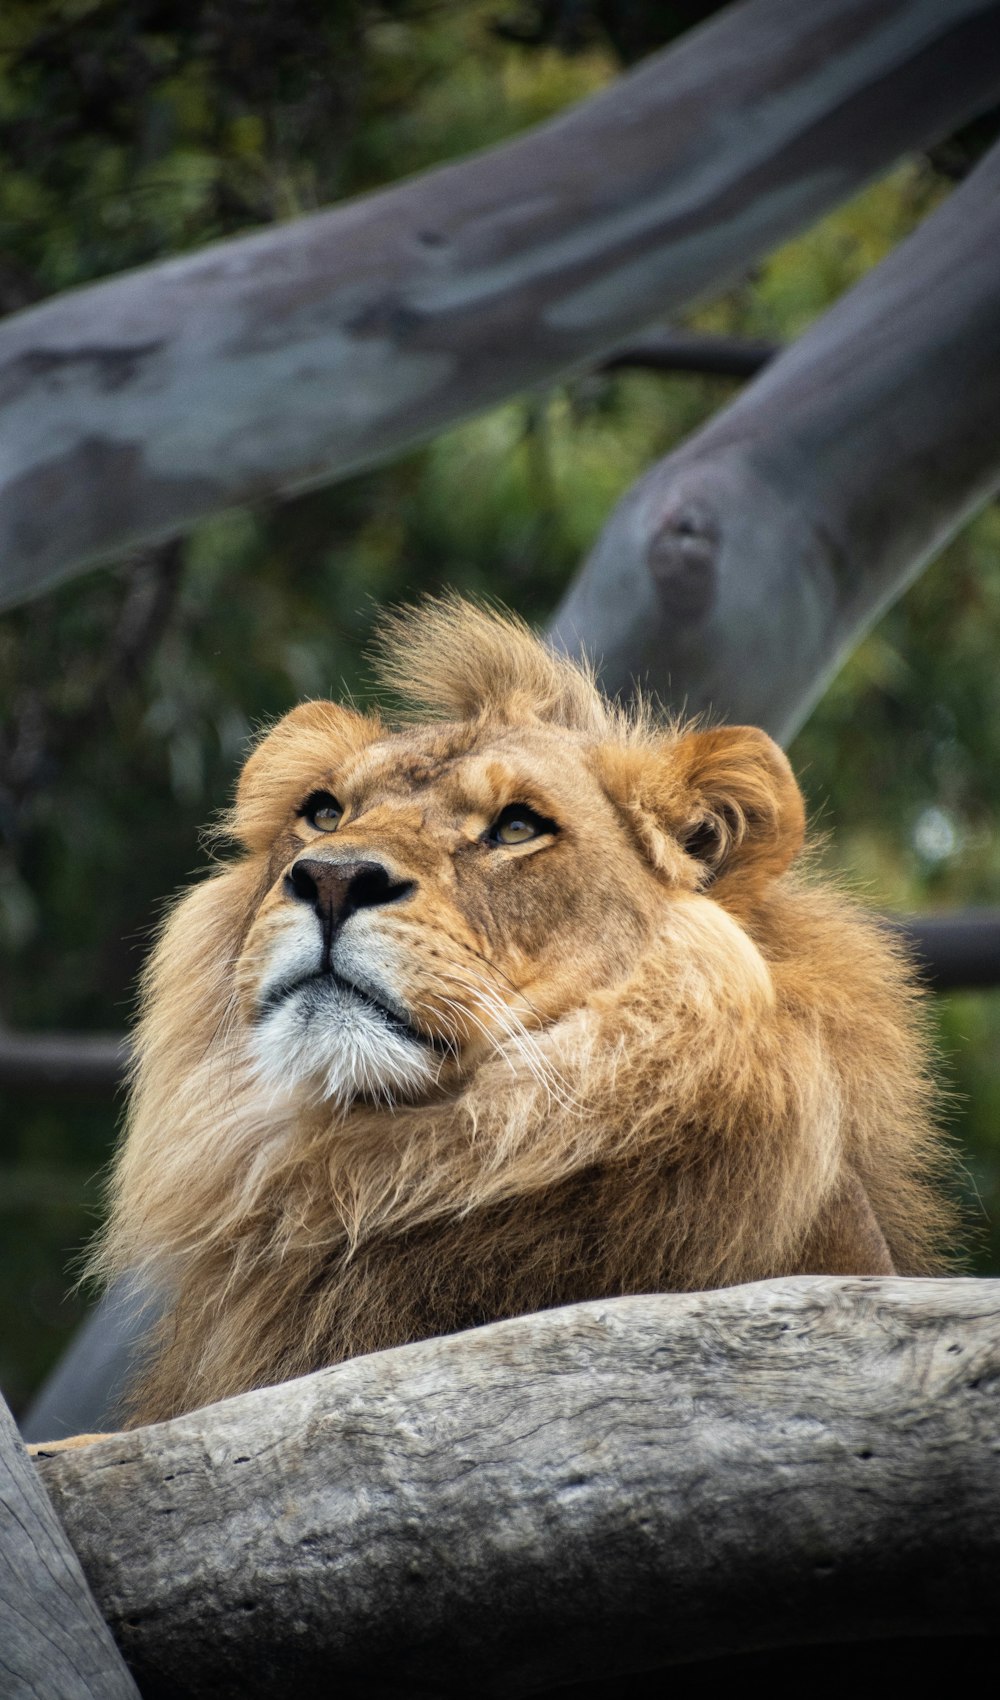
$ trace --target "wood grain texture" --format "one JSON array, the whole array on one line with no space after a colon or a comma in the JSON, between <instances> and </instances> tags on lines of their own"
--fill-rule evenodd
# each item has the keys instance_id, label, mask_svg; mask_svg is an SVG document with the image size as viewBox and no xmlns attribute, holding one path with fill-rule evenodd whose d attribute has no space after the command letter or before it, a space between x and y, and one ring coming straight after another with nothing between
<instances>
[{"instance_id":1,"label":"wood grain texture","mask_svg":"<svg viewBox=\"0 0 1000 1700\"><path fill-rule=\"evenodd\" d=\"M5 1700L134 1700L139 1694L88 1588L79 1563L25 1451L5 1403L0 1398L0 1695Z\"/></svg>"},{"instance_id":2,"label":"wood grain texture","mask_svg":"<svg viewBox=\"0 0 1000 1700\"><path fill-rule=\"evenodd\" d=\"M751 0L735 5L570 112L510 143L320 214L76 291L12 317L0 328L0 600L16 601L101 558L179 532L224 506L305 488L382 461L458 420L524 389L591 364L644 325L714 286L845 198L907 150L932 142L1000 97L1000 0Z\"/></svg>"},{"instance_id":3,"label":"wood grain texture","mask_svg":"<svg viewBox=\"0 0 1000 1700\"><path fill-rule=\"evenodd\" d=\"M524 1696L704 1657L805 1643L988 1633L994 1629L1000 1566L1000 1282L804 1277L703 1294L650 1296L586 1304L386 1352L39 1463L42 1476L145 1696L269 1696L291 1692L360 1696Z\"/></svg>"},{"instance_id":4,"label":"wood grain texture","mask_svg":"<svg viewBox=\"0 0 1000 1700\"><path fill-rule=\"evenodd\" d=\"M609 692L629 692L636 677L685 711L762 725L787 742L860 637L946 542L1000 487L1000 150L998 145L935 213L696 435L643 476L613 512L589 559L556 613L550 635L571 651L582 642L602 659L602 681Z\"/></svg>"}]
</instances>

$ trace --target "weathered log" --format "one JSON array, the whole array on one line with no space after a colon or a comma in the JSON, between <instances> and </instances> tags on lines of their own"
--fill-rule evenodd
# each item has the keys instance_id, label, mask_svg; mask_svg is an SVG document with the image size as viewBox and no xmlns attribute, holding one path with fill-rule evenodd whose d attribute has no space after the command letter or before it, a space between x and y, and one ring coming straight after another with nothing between
<instances>
[{"instance_id":1,"label":"weathered log","mask_svg":"<svg viewBox=\"0 0 1000 1700\"><path fill-rule=\"evenodd\" d=\"M600 654L605 688L627 693L637 677L677 707L760 724L784 741L792 735L863 632L1000 485L1000 153L998 146L933 215L700 432L646 474L619 504L553 620L551 636L569 650L583 643Z\"/></svg>"},{"instance_id":2,"label":"weathered log","mask_svg":"<svg viewBox=\"0 0 1000 1700\"><path fill-rule=\"evenodd\" d=\"M0 1398L0 1693L4 1700L137 1700L138 1690L93 1599L76 1556L25 1451L5 1403Z\"/></svg>"},{"instance_id":3,"label":"weathered log","mask_svg":"<svg viewBox=\"0 0 1000 1700\"><path fill-rule=\"evenodd\" d=\"M147 1696L407 1695L523 1695L741 1649L912 1635L975 1635L994 1631L1000 1568L1000 1281L798 1278L705 1294L640 1297L584 1304L368 1357L40 1462L41 1473L101 1605Z\"/></svg>"},{"instance_id":4,"label":"weathered log","mask_svg":"<svg viewBox=\"0 0 1000 1700\"><path fill-rule=\"evenodd\" d=\"M999 0L750 0L725 11L600 94L523 138L342 207L72 293L12 317L0 328L0 573L6 601L29 595L90 562L175 533L228 504L301 489L388 458L458 419L530 386L591 363L636 330L731 274L842 199L909 148L927 144L1000 97Z\"/></svg>"}]
</instances>

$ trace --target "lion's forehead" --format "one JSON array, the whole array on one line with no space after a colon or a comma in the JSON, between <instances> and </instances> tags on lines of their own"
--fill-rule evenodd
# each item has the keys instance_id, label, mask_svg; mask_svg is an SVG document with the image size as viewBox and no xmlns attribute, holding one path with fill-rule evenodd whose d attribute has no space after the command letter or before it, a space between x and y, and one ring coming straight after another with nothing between
<instances>
[{"instance_id":1,"label":"lion's forehead","mask_svg":"<svg viewBox=\"0 0 1000 1700\"><path fill-rule=\"evenodd\" d=\"M354 812L380 804L408 805L457 820L470 815L488 817L509 801L570 808L585 795L596 798L601 790L586 761L586 753L578 737L545 727L474 733L466 726L390 735L370 745L346 766L340 779L344 797Z\"/></svg>"}]
</instances>

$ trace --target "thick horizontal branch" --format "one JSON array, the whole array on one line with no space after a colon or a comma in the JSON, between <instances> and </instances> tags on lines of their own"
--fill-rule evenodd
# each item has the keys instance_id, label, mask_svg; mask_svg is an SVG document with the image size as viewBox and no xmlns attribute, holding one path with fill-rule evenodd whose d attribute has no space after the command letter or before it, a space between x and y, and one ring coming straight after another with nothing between
<instances>
[{"instance_id":1,"label":"thick horizontal branch","mask_svg":"<svg viewBox=\"0 0 1000 1700\"><path fill-rule=\"evenodd\" d=\"M590 100L521 139L334 210L79 291L15 316L0 329L0 598L24 598L95 560L179 531L226 505L304 488L372 464L521 389L589 365L641 328L728 276L844 198L906 150L928 144L1000 97L997 0L749 0L731 8Z\"/></svg>"},{"instance_id":2,"label":"thick horizontal branch","mask_svg":"<svg viewBox=\"0 0 1000 1700\"><path fill-rule=\"evenodd\" d=\"M998 146L932 216L699 433L643 477L613 512L589 560L556 613L551 634L569 650L584 644L602 660L602 681L611 692L628 692L637 677L676 706L763 725L780 738L790 738L860 635L1000 484L1000 286L1000 151Z\"/></svg>"},{"instance_id":3,"label":"thick horizontal branch","mask_svg":"<svg viewBox=\"0 0 1000 1700\"><path fill-rule=\"evenodd\" d=\"M387 1352L39 1462L43 1480L78 1552L88 1581L144 1691L159 1696L266 1697L295 1693L521 1696L739 1650L823 1641L992 1633L1000 1574L1000 1282L815 1278L775 1281L710 1294L650 1296L584 1304Z\"/></svg>"},{"instance_id":4,"label":"thick horizontal branch","mask_svg":"<svg viewBox=\"0 0 1000 1700\"><path fill-rule=\"evenodd\" d=\"M109 1092L122 1083L128 1066L129 1048L127 1035L110 1033L31 1033L0 1028L0 1087L80 1094Z\"/></svg>"},{"instance_id":5,"label":"thick horizontal branch","mask_svg":"<svg viewBox=\"0 0 1000 1700\"><path fill-rule=\"evenodd\" d=\"M0 1028L0 1087L52 1093L109 1093L124 1083L129 1061L129 1046L126 1034L33 1033ZM906 940L926 983L936 990L1000 986L1000 910L983 909L944 915L887 917L887 923Z\"/></svg>"}]
</instances>

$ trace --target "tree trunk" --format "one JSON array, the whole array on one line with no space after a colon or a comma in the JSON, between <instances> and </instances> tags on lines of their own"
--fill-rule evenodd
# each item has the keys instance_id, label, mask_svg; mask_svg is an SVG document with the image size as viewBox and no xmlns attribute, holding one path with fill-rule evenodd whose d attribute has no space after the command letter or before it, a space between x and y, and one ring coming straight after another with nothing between
<instances>
[{"instance_id":1,"label":"tree trunk","mask_svg":"<svg viewBox=\"0 0 1000 1700\"><path fill-rule=\"evenodd\" d=\"M772 1281L716 1293L641 1297L578 1305L376 1355L40 1462L43 1478L146 1699L330 1693L347 1696L520 1696L749 1649L918 1635L970 1635L994 1632L1000 1568L1000 1282L813 1278Z\"/></svg>"},{"instance_id":2,"label":"tree trunk","mask_svg":"<svg viewBox=\"0 0 1000 1700\"><path fill-rule=\"evenodd\" d=\"M0 1692L5 1700L138 1700L138 1691L86 1584L78 1560L26 1454L6 1405L0 1398Z\"/></svg>"},{"instance_id":3,"label":"tree trunk","mask_svg":"<svg viewBox=\"0 0 1000 1700\"><path fill-rule=\"evenodd\" d=\"M551 636L571 651L582 642L603 659L602 682L609 693L628 693L637 677L678 708L761 725L788 741L861 635L955 532L1000 486L1000 145L929 219L693 438L643 476L618 506L552 621Z\"/></svg>"},{"instance_id":4,"label":"tree trunk","mask_svg":"<svg viewBox=\"0 0 1000 1700\"><path fill-rule=\"evenodd\" d=\"M0 600L23 598L100 558L179 532L221 507L314 485L378 462L511 394L593 362L641 326L713 286L840 201L908 149L926 145L1000 97L999 0L750 0L734 6L589 101L521 139L337 209L75 292L13 317L0 330Z\"/></svg>"}]
</instances>

